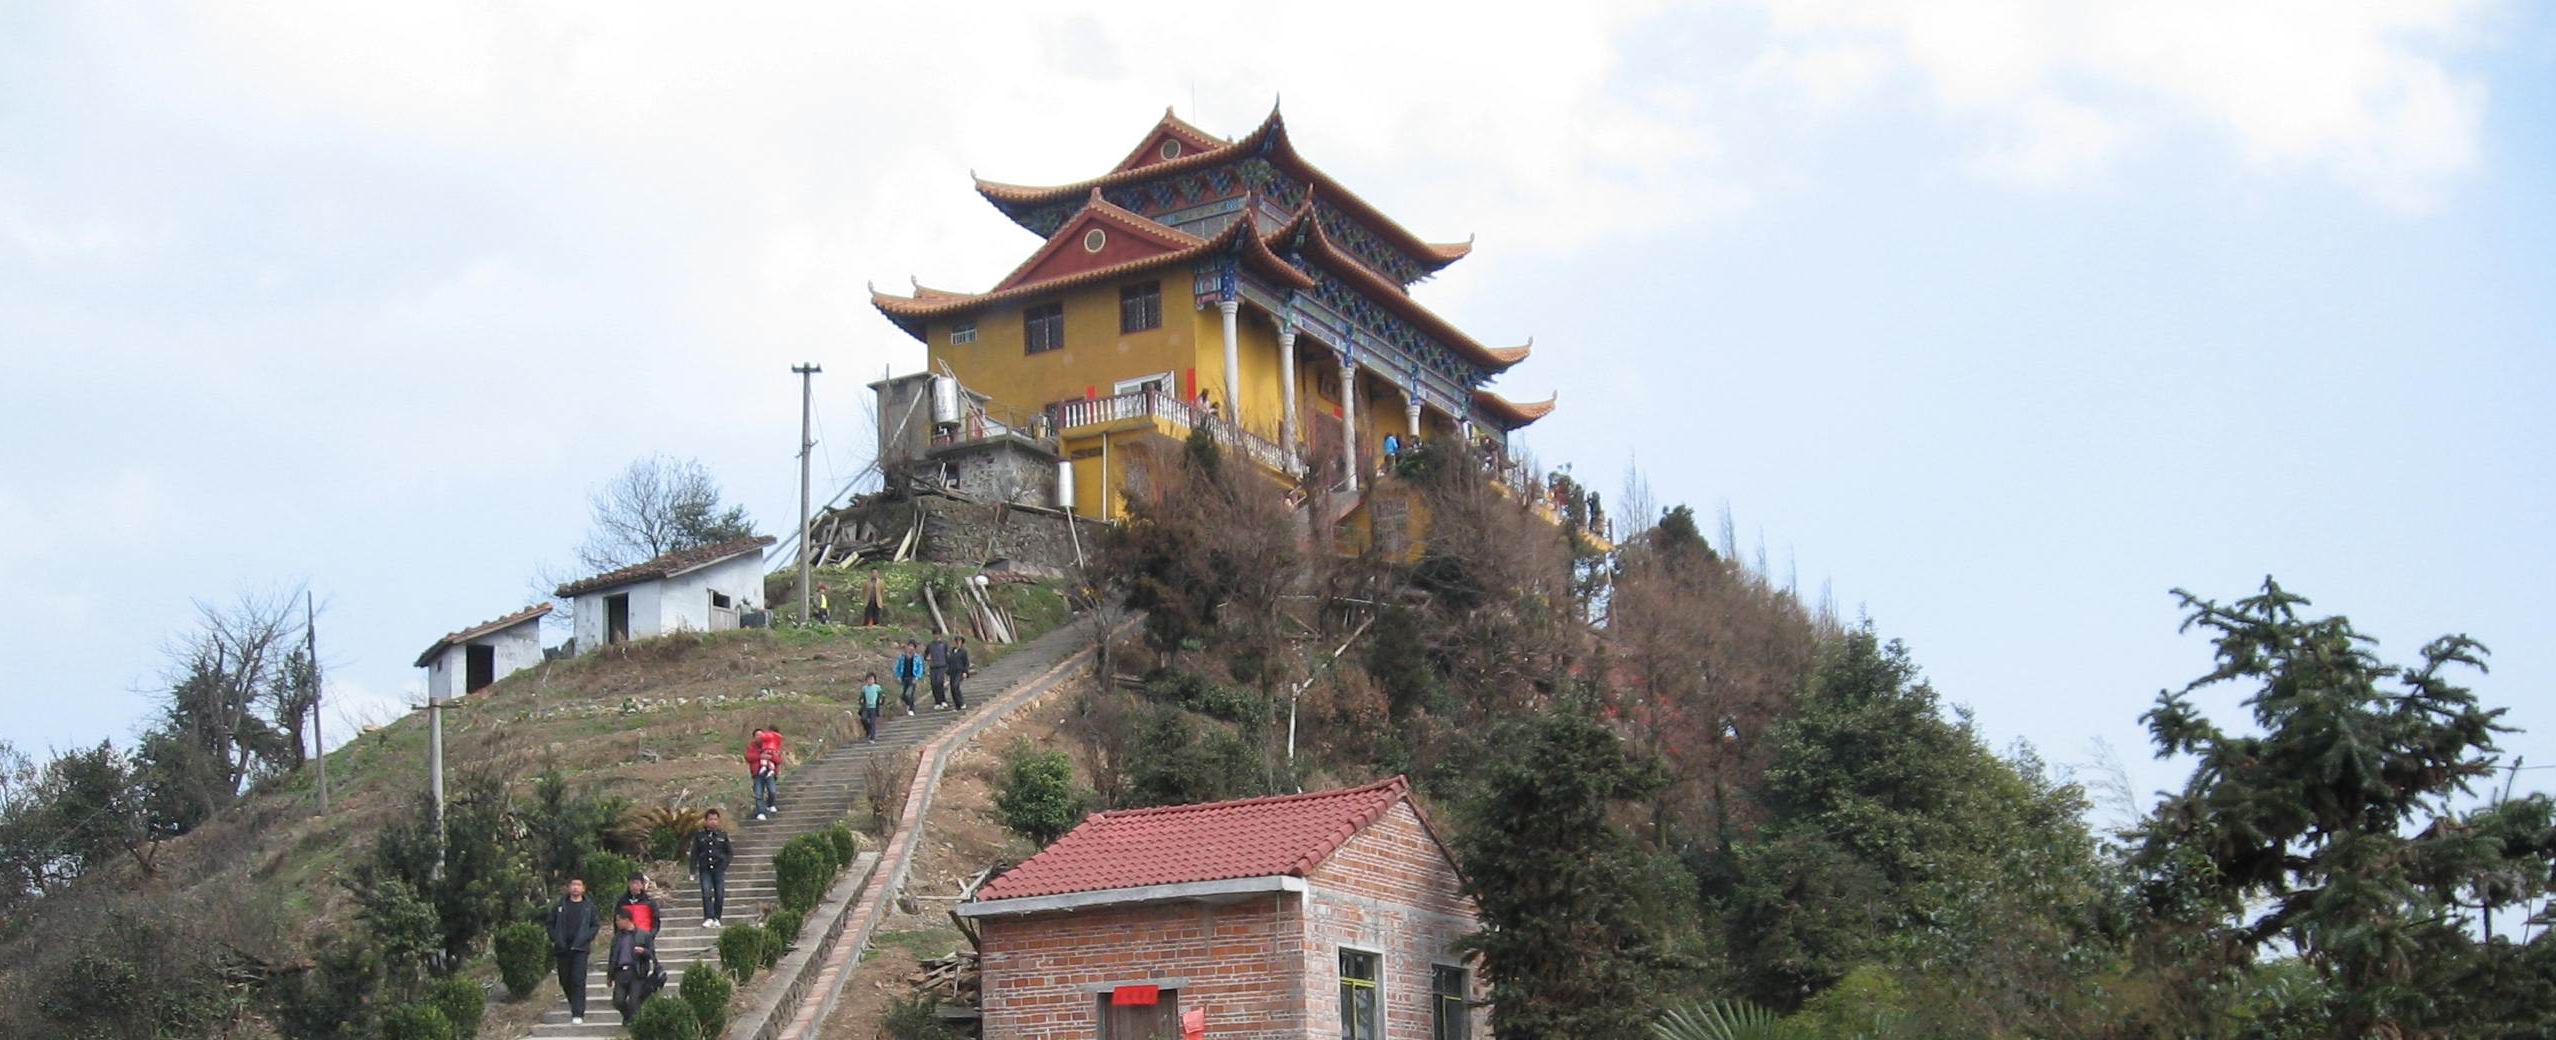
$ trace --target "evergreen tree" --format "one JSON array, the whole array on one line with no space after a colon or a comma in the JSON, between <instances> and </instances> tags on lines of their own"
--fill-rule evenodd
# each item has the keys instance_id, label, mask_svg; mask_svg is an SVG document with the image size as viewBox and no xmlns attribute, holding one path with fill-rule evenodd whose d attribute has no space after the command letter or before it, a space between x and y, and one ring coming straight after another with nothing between
<instances>
[{"instance_id":1,"label":"evergreen tree","mask_svg":"<svg viewBox=\"0 0 2556 1040\"><path fill-rule=\"evenodd\" d=\"M2163 948L2199 965L2161 965L2197 1014L2206 1014L2215 991L2269 950L2293 950L2326 985L2291 1023L2318 1036L2545 1036L2556 1026L2556 943L2538 930L2527 943L2481 938L2470 909L2542 901L2556 879L2556 827L2542 795L2460 814L2447 803L2493 772L2501 709L2486 709L2454 673L2484 670L2485 647L2461 634L2434 639L2413 666L2384 663L2347 618L2305 616L2308 601L2267 578L2258 594L2224 605L2179 591L2186 627L2211 633L2218 665L2144 715L2160 755L2190 755L2198 763L2187 785L2160 804L2141 829L2133 860ZM2236 687L2253 727L2232 733L2204 716L2194 695Z\"/></svg>"},{"instance_id":2,"label":"evergreen tree","mask_svg":"<svg viewBox=\"0 0 2556 1040\"><path fill-rule=\"evenodd\" d=\"M1667 962L1659 935L1665 922L1644 908L1641 895L1653 891L1654 864L1608 820L1611 812L1643 798L1662 781L1655 764L1630 757L1616 735L1591 718L1566 710L1504 724L1485 748L1454 848L1465 875L1466 890L1480 906L1482 930L1467 941L1481 956L1492 991L1494 1031L1508 1040L1615 1040L1649 1036L1648 1021Z\"/></svg>"}]
</instances>

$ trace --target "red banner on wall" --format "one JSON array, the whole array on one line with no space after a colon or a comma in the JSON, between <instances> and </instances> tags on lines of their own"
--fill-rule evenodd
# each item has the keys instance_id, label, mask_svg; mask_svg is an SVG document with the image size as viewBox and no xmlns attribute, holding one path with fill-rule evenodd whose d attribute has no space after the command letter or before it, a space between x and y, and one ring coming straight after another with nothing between
<instances>
[{"instance_id":1,"label":"red banner on wall","mask_svg":"<svg viewBox=\"0 0 2556 1040\"><path fill-rule=\"evenodd\" d=\"M1152 1006L1159 1003L1159 987L1155 985L1125 985L1112 989L1111 1000L1112 1006Z\"/></svg>"},{"instance_id":2,"label":"red banner on wall","mask_svg":"<svg viewBox=\"0 0 2556 1040\"><path fill-rule=\"evenodd\" d=\"M1203 1040L1205 1033L1205 1013L1203 1008L1195 1008L1183 1013L1181 1021L1182 1036L1183 1040Z\"/></svg>"}]
</instances>

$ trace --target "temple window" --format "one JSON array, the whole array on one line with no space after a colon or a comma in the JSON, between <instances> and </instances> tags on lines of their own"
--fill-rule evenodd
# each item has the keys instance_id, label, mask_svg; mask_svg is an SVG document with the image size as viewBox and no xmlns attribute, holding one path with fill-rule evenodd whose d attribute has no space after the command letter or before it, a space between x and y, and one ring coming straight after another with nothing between
<instances>
[{"instance_id":1,"label":"temple window","mask_svg":"<svg viewBox=\"0 0 2556 1040\"><path fill-rule=\"evenodd\" d=\"M1162 321L1161 294L1159 281L1122 287L1121 294L1122 333L1132 333L1160 328Z\"/></svg>"},{"instance_id":2,"label":"temple window","mask_svg":"<svg viewBox=\"0 0 2556 1040\"><path fill-rule=\"evenodd\" d=\"M971 320L954 324L949 334L949 342L953 346L973 344L977 337L977 327L975 322Z\"/></svg>"},{"instance_id":3,"label":"temple window","mask_svg":"<svg viewBox=\"0 0 2556 1040\"><path fill-rule=\"evenodd\" d=\"M1064 344L1063 305L1061 301L1029 306L1024 311L1024 333L1025 353L1032 354L1060 349Z\"/></svg>"}]
</instances>

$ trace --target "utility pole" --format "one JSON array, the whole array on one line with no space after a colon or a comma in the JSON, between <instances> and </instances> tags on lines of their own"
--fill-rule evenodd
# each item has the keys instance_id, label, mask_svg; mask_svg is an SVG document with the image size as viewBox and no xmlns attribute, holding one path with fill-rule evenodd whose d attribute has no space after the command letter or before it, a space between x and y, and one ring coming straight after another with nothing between
<instances>
[{"instance_id":1,"label":"utility pole","mask_svg":"<svg viewBox=\"0 0 2556 1040\"><path fill-rule=\"evenodd\" d=\"M799 451L801 496L799 513L800 525L798 544L798 616L802 625L811 624L811 547L809 543L812 521L810 514L810 457L814 443L811 436L812 410L812 376L822 371L816 364L794 365L790 371L802 377L803 401L801 447Z\"/></svg>"},{"instance_id":2,"label":"utility pole","mask_svg":"<svg viewBox=\"0 0 2556 1040\"><path fill-rule=\"evenodd\" d=\"M444 779L442 711L444 707L444 698L438 696L430 689L428 696L430 758L429 769L433 801L436 838L437 872L440 876L445 859L445 834L446 796Z\"/></svg>"},{"instance_id":3,"label":"utility pole","mask_svg":"<svg viewBox=\"0 0 2556 1040\"><path fill-rule=\"evenodd\" d=\"M329 789L326 768L326 750L321 720L321 677L316 655L315 626L315 609L312 592L306 586L306 654L308 670L308 680L311 684L311 722L314 747L317 760L318 812L324 816L328 810Z\"/></svg>"}]
</instances>

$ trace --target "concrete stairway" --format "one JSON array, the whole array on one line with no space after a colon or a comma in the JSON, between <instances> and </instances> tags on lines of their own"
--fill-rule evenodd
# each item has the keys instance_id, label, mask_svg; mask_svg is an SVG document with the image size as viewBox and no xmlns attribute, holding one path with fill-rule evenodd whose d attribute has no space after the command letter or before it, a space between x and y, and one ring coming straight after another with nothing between
<instances>
[{"instance_id":1,"label":"concrete stairway","mask_svg":"<svg viewBox=\"0 0 2556 1040\"><path fill-rule=\"evenodd\" d=\"M1012 689L1040 677L1092 643L1092 620L1085 616L1014 648L992 663L976 670L966 682L972 707L968 712L932 710L928 689L918 686L919 713L907 717L892 684L876 744L853 741L783 776L779 793L780 811L766 822L745 818L729 821L736 857L728 872L724 913L727 923L755 923L778 904L772 858L788 840L834 823L864 795L868 761L874 754L894 754L928 741L942 731L967 720ZM659 932L659 955L668 975L668 987L659 997L671 996L686 970L717 970L716 943L720 931L703 926L698 889L677 871L666 877L651 876L667 920ZM553 1005L530 1037L616 1037L626 1032L610 1002L611 989L605 967L609 951L609 927L599 937L587 985L588 1005L585 1025L570 1025L565 997L552 996ZM608 907L625 888L617 878L609 885L596 885ZM754 982L759 987L769 976L758 974ZM802 944L814 938L803 932Z\"/></svg>"},{"instance_id":2,"label":"concrete stairway","mask_svg":"<svg viewBox=\"0 0 2556 1040\"><path fill-rule=\"evenodd\" d=\"M748 806L727 807L735 857L728 871L724 915L728 924L755 924L779 905L773 858L787 841L839 821L865 794L866 765L871 755L910 748L963 717L960 712L931 710L926 692L918 688L919 714L907 717L892 688L876 744L855 741L830 752L783 775L779 792L780 810L766 821L756 821L744 813ZM704 926L698 886L679 870L651 872L652 885L667 919L658 933L658 954L669 980L659 997L671 997L687 970L718 970L716 944L720 931ZM556 995L555 981L544 984L554 1005L529 1035L533 1037L614 1037L626 1034L613 1007L607 966L610 936L609 919L597 938L587 984L588 1005L585 1025L570 1024L566 999ZM626 886L617 879L589 879L602 898L607 914ZM1015 653L978 674L993 680L995 669L1021 654ZM971 678L970 688L1000 689Z\"/></svg>"}]
</instances>

